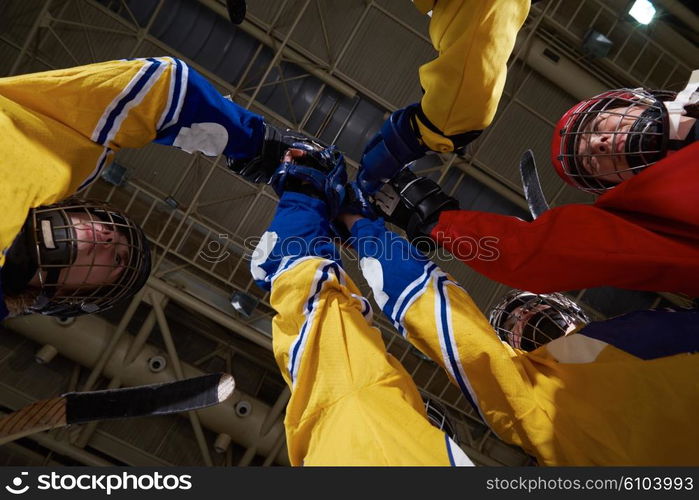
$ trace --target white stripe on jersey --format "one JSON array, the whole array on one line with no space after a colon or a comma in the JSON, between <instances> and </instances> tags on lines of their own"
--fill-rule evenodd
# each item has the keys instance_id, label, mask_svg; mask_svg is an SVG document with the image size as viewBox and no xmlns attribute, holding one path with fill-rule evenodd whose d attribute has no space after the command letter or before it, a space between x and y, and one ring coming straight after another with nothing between
<instances>
[{"instance_id":1,"label":"white stripe on jersey","mask_svg":"<svg viewBox=\"0 0 699 500\"><path fill-rule=\"evenodd\" d=\"M321 263L317 268L310 288L310 292L304 304L304 314L306 318L296 339L291 345L288 354L289 356L288 369L293 389L295 385L304 351L309 337L308 332L312 328L317 310L317 306L325 281L331 280L331 271L335 263L329 260L330 263ZM325 273L326 275L325 279L322 278ZM309 301L312 306L308 307Z\"/></svg>"},{"instance_id":2,"label":"white stripe on jersey","mask_svg":"<svg viewBox=\"0 0 699 500\"><path fill-rule=\"evenodd\" d=\"M123 122L132 108L141 103L143 99L150 91L153 86L158 80L166 68L167 64L160 64L143 87L134 98L125 104L121 112L116 119L112 127L108 133L105 140L105 145L108 145L114 138L118 132Z\"/></svg>"},{"instance_id":3,"label":"white stripe on jersey","mask_svg":"<svg viewBox=\"0 0 699 500\"><path fill-rule=\"evenodd\" d=\"M119 103L131 90L140 80L144 74L150 67L154 63L150 61L144 61L144 64L123 90L118 94L106 108L103 113L93 131L90 139L96 143L111 113Z\"/></svg>"},{"instance_id":4,"label":"white stripe on jersey","mask_svg":"<svg viewBox=\"0 0 699 500\"><path fill-rule=\"evenodd\" d=\"M399 320L396 317L405 299L425 278L432 263L429 262L424 265L423 273L406 287L396 300L391 316L395 320Z\"/></svg>"},{"instance_id":5,"label":"white stripe on jersey","mask_svg":"<svg viewBox=\"0 0 699 500\"><path fill-rule=\"evenodd\" d=\"M158 131L163 129L163 123L171 108L173 102L176 79L176 69L177 67L174 60L169 57L164 58L159 58L159 60L163 61L166 66L171 67L170 83L168 91L168 96L166 105L158 121L156 126L156 130Z\"/></svg>"},{"instance_id":6,"label":"white stripe on jersey","mask_svg":"<svg viewBox=\"0 0 699 500\"><path fill-rule=\"evenodd\" d=\"M450 438L446 435L446 441L449 454L453 462L453 466L475 466L471 460L457 444Z\"/></svg>"},{"instance_id":7,"label":"white stripe on jersey","mask_svg":"<svg viewBox=\"0 0 699 500\"><path fill-rule=\"evenodd\" d=\"M163 58L166 59L165 64L172 67L168 102L158 122L156 129L159 131L169 127L178 121L185 100L187 87L189 67L183 62L177 59L167 58ZM179 91L177 95L173 95L177 80L177 69L181 70L179 77ZM175 105L175 110L173 115L167 123L163 123L169 112Z\"/></svg>"},{"instance_id":8,"label":"white stripe on jersey","mask_svg":"<svg viewBox=\"0 0 699 500\"><path fill-rule=\"evenodd\" d=\"M186 98L188 78L188 74L189 68L187 64L181 63L182 70L180 80L180 92L179 97L177 100L177 107L174 114L172 118L169 122L164 125L164 127L168 127L178 122L180 114Z\"/></svg>"},{"instance_id":9,"label":"white stripe on jersey","mask_svg":"<svg viewBox=\"0 0 699 500\"><path fill-rule=\"evenodd\" d=\"M459 355L456 343L452 321L451 308L447 284L459 285L448 279L439 284L439 277L448 277L444 272L440 271L434 275L435 311L435 316L438 333L438 337L442 354L443 361L445 368L456 382L460 388L464 387L468 393L478 412L482 420L487 424L489 422L485 419L481 410L477 396L467 376ZM446 319L446 323L442 319L442 310L445 311ZM454 356L449 356L449 347ZM457 370L456 372L452 363L452 358ZM441 293L444 295L444 302L442 302Z\"/></svg>"}]
</instances>

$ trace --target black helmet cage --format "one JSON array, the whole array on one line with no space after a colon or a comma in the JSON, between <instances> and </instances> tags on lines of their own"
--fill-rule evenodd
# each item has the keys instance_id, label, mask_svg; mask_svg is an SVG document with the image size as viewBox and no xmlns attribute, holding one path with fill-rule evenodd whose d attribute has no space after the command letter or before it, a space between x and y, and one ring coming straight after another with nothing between
<instances>
[{"instance_id":1,"label":"black helmet cage","mask_svg":"<svg viewBox=\"0 0 699 500\"><path fill-rule=\"evenodd\" d=\"M99 201L72 198L56 204L35 208L30 211L31 222L30 229L33 233L39 273L41 292L31 311L49 315L67 317L98 312L109 308L119 301L133 295L145 284L150 272L150 252L146 237L142 230L121 212ZM79 243L77 225L97 223L111 232L117 232L125 237L126 243L98 241L93 230L92 237L88 242L94 245L112 244L126 246L129 254L125 262L106 264L95 264L96 252L92 252L90 262L86 264L76 264ZM97 267L124 267L113 283L97 284L88 280ZM67 268L84 266L86 273L83 283L66 285ZM81 217L80 222L75 222L72 217Z\"/></svg>"},{"instance_id":2,"label":"black helmet cage","mask_svg":"<svg viewBox=\"0 0 699 500\"><path fill-rule=\"evenodd\" d=\"M446 408L441 404L432 398L425 395L422 395L425 406L425 410L427 414L427 417L431 424L441 430L451 438L454 442L458 443L458 440L455 429L447 414Z\"/></svg>"},{"instance_id":3,"label":"black helmet cage","mask_svg":"<svg viewBox=\"0 0 699 500\"><path fill-rule=\"evenodd\" d=\"M579 326L588 323L589 319L581 308L574 302L560 293L544 294L539 294L518 290L513 290L502 298L496 306L489 312L489 322L501 340L507 343L512 347L526 351L532 351L549 342L563 335L574 326Z\"/></svg>"},{"instance_id":4,"label":"black helmet cage","mask_svg":"<svg viewBox=\"0 0 699 500\"><path fill-rule=\"evenodd\" d=\"M669 138L669 116L663 102L674 99L677 93L670 91L652 91L641 89L619 89L606 92L582 102L573 109L561 129L561 154L559 158L565 172L573 181L587 191L595 193L601 193L615 186L624 179L620 176L618 182L600 178L601 174L595 174L588 169L593 158L605 156L624 157L629 168L617 171L618 175L628 171L636 174L666 156ZM581 154L578 150L583 141L590 141L593 135L597 133L594 129L595 119L602 113L618 116L617 130L611 131L612 137L608 153L594 153L589 150L586 154ZM616 143L623 135L627 135L623 153L616 153ZM628 116L635 120L628 131L618 129ZM640 107L644 108L640 116L630 114Z\"/></svg>"}]
</instances>

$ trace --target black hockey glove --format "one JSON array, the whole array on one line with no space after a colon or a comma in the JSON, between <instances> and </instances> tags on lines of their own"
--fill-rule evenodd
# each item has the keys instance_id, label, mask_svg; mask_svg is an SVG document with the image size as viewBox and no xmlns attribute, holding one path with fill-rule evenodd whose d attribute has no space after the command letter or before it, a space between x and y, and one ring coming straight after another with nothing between
<instances>
[{"instance_id":1,"label":"black hockey glove","mask_svg":"<svg viewBox=\"0 0 699 500\"><path fill-rule=\"evenodd\" d=\"M404 168L399 174L388 182L374 196L374 207L377 213L383 216L385 220L405 230L410 241L428 236L438 221L441 212L449 210L459 210L459 201L445 194L437 183L425 177L418 177L408 168Z\"/></svg>"},{"instance_id":2,"label":"black hockey glove","mask_svg":"<svg viewBox=\"0 0 699 500\"><path fill-rule=\"evenodd\" d=\"M252 158L235 159L228 157L227 162L228 166L232 171L253 183L267 183L283 161L284 153L291 148L303 148L302 144L316 143L301 133L288 129L284 130L265 123L265 134L262 148L258 155Z\"/></svg>"}]
</instances>

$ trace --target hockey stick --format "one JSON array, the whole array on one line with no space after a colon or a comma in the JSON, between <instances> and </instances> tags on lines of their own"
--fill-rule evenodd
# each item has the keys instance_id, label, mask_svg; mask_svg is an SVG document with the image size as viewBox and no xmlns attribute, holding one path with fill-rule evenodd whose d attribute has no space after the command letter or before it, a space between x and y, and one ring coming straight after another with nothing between
<instances>
[{"instance_id":1,"label":"hockey stick","mask_svg":"<svg viewBox=\"0 0 699 500\"><path fill-rule=\"evenodd\" d=\"M226 0L226 4L230 20L235 26L241 24L245 17L246 11L246 0Z\"/></svg>"},{"instance_id":2,"label":"hockey stick","mask_svg":"<svg viewBox=\"0 0 699 500\"><path fill-rule=\"evenodd\" d=\"M533 219L538 218L541 214L549 209L549 207L542 190L534 158L532 150L526 150L521 159L519 166L524 193L526 199Z\"/></svg>"},{"instance_id":3,"label":"hockey stick","mask_svg":"<svg viewBox=\"0 0 699 500\"><path fill-rule=\"evenodd\" d=\"M115 419L185 412L217 404L227 399L233 392L235 384L231 375L224 373L216 373L170 382L126 388L84 392L67 393L54 398L38 401L0 418L0 445L31 434L68 425L99 420Z\"/></svg>"}]
</instances>

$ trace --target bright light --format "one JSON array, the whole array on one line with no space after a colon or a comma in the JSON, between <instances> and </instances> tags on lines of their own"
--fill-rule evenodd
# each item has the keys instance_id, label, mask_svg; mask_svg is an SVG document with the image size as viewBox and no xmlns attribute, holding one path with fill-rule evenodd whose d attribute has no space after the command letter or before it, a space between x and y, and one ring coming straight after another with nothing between
<instances>
[{"instance_id":1,"label":"bright light","mask_svg":"<svg viewBox=\"0 0 699 500\"><path fill-rule=\"evenodd\" d=\"M640 23L646 25L650 23L653 18L655 14L656 10L652 3L647 0L636 0L629 12L630 15Z\"/></svg>"}]
</instances>

